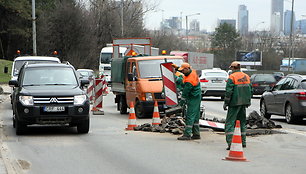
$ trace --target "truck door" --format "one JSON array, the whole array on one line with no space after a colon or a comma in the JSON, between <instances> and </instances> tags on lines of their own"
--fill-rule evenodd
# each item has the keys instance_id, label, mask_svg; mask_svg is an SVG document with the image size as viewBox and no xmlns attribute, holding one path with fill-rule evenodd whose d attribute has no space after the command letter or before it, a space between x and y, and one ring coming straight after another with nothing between
<instances>
[{"instance_id":1,"label":"truck door","mask_svg":"<svg viewBox=\"0 0 306 174\"><path fill-rule=\"evenodd\" d=\"M131 79L127 79L126 92L126 97L128 105L129 105L131 101L134 102L137 95L136 86L136 82L138 77L137 74L136 62L129 62L128 65L129 66L127 70L128 70L128 76L132 76L132 78ZM134 104L135 106L135 103Z\"/></svg>"}]
</instances>

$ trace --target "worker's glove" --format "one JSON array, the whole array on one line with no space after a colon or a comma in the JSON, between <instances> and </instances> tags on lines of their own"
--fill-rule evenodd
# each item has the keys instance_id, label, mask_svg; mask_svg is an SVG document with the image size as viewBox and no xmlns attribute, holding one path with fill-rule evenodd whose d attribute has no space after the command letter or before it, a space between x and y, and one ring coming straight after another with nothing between
<instances>
[{"instance_id":1,"label":"worker's glove","mask_svg":"<svg viewBox=\"0 0 306 174\"><path fill-rule=\"evenodd\" d=\"M228 105L224 103L223 108L225 110L227 110L227 107Z\"/></svg>"},{"instance_id":2,"label":"worker's glove","mask_svg":"<svg viewBox=\"0 0 306 174\"><path fill-rule=\"evenodd\" d=\"M171 65L174 69L178 69L179 67L175 64L171 64Z\"/></svg>"},{"instance_id":3,"label":"worker's glove","mask_svg":"<svg viewBox=\"0 0 306 174\"><path fill-rule=\"evenodd\" d=\"M183 107L186 103L186 100L183 98L181 98L180 102L179 100L179 105Z\"/></svg>"}]
</instances>

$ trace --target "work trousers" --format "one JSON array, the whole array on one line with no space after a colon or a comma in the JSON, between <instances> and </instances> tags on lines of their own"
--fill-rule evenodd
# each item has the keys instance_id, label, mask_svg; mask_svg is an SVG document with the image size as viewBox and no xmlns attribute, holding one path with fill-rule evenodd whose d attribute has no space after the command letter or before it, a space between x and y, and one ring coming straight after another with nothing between
<instances>
[{"instance_id":1,"label":"work trousers","mask_svg":"<svg viewBox=\"0 0 306 174\"><path fill-rule=\"evenodd\" d=\"M229 147L230 147L231 143L232 143L232 139L234 132L236 120L240 120L240 124L242 141L242 145L246 145L246 107L245 105L242 105L238 106L232 106L228 108L228 109L225 126L226 141Z\"/></svg>"},{"instance_id":2,"label":"work trousers","mask_svg":"<svg viewBox=\"0 0 306 174\"><path fill-rule=\"evenodd\" d=\"M186 136L190 136L194 135L196 136L200 136L199 122L200 116L200 109L201 99L201 95L196 95L198 96L190 96L187 100L187 108L185 121L186 125L184 132L185 137Z\"/></svg>"}]
</instances>

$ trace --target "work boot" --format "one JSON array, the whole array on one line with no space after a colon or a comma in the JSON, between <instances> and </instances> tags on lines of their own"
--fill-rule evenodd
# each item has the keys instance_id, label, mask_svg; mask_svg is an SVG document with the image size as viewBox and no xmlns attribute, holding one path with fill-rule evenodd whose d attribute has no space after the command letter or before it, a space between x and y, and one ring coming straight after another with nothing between
<instances>
[{"instance_id":1,"label":"work boot","mask_svg":"<svg viewBox=\"0 0 306 174\"><path fill-rule=\"evenodd\" d=\"M193 135L191 138L191 139L196 140L197 139L201 139L200 135Z\"/></svg>"},{"instance_id":2,"label":"work boot","mask_svg":"<svg viewBox=\"0 0 306 174\"><path fill-rule=\"evenodd\" d=\"M227 146L226 150L230 150L230 145L228 145L228 148Z\"/></svg>"},{"instance_id":3,"label":"work boot","mask_svg":"<svg viewBox=\"0 0 306 174\"><path fill-rule=\"evenodd\" d=\"M189 136L183 135L183 136L176 138L179 140L191 140L191 137Z\"/></svg>"},{"instance_id":4,"label":"work boot","mask_svg":"<svg viewBox=\"0 0 306 174\"><path fill-rule=\"evenodd\" d=\"M246 145L242 145L243 148L246 148Z\"/></svg>"}]
</instances>

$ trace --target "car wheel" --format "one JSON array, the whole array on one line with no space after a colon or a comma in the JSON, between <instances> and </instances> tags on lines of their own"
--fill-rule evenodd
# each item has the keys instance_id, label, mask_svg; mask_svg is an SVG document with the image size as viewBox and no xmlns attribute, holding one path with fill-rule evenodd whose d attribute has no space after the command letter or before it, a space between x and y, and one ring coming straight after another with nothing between
<instances>
[{"instance_id":1,"label":"car wheel","mask_svg":"<svg viewBox=\"0 0 306 174\"><path fill-rule=\"evenodd\" d=\"M90 122L90 120L88 119L86 120L85 120L77 125L77 130L79 134L84 134L89 132Z\"/></svg>"},{"instance_id":2,"label":"car wheel","mask_svg":"<svg viewBox=\"0 0 306 174\"><path fill-rule=\"evenodd\" d=\"M16 135L22 135L26 132L27 126L26 124L20 121L16 118L13 120L15 122L13 123L15 126L16 131Z\"/></svg>"},{"instance_id":3,"label":"car wheel","mask_svg":"<svg viewBox=\"0 0 306 174\"><path fill-rule=\"evenodd\" d=\"M137 118L144 118L145 116L144 108L142 106L138 100L135 105L135 114Z\"/></svg>"},{"instance_id":4,"label":"car wheel","mask_svg":"<svg viewBox=\"0 0 306 174\"><path fill-rule=\"evenodd\" d=\"M303 119L304 118L297 118L292 112L292 108L290 104L287 104L286 107L285 114L286 122L290 124L295 123Z\"/></svg>"},{"instance_id":5,"label":"car wheel","mask_svg":"<svg viewBox=\"0 0 306 174\"><path fill-rule=\"evenodd\" d=\"M118 108L120 112L120 114L127 114L127 106L125 97L121 96L120 99L119 103L118 104Z\"/></svg>"},{"instance_id":6,"label":"car wheel","mask_svg":"<svg viewBox=\"0 0 306 174\"><path fill-rule=\"evenodd\" d=\"M260 111L261 115L262 116L268 119L272 118L271 117L271 114L267 113L267 110L264 99L261 103L260 107Z\"/></svg>"}]
</instances>

